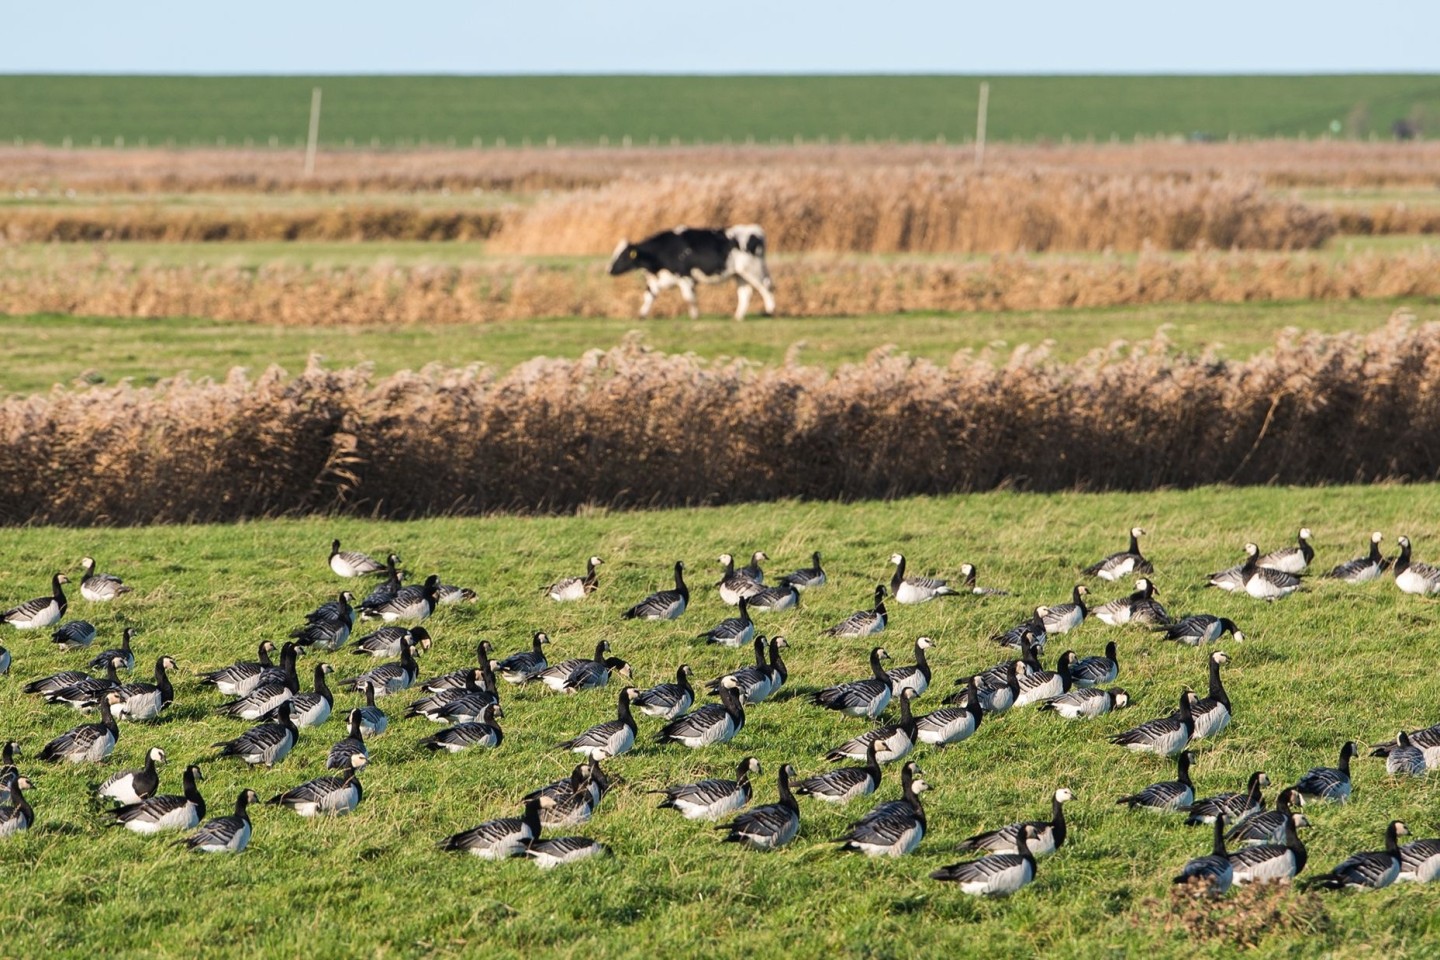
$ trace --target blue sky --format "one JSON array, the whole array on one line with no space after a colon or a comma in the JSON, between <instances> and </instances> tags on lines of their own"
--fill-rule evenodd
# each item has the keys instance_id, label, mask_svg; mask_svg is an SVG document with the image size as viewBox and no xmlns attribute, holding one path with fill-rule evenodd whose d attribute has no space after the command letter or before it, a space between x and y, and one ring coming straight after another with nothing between
<instances>
[{"instance_id":1,"label":"blue sky","mask_svg":"<svg viewBox=\"0 0 1440 960\"><path fill-rule=\"evenodd\" d=\"M1042 0L978 3L967 0L770 0L760 3L608 0L506 0L502 2L331 0L249 0L223 4L153 0L125 3L73 0L65 3L8 4L0 73L448 73L476 74L573 73L1197 73L1440 72L1440 3L1424 0L1274 2L1225 0L1178 4L1154 0Z\"/></svg>"}]
</instances>

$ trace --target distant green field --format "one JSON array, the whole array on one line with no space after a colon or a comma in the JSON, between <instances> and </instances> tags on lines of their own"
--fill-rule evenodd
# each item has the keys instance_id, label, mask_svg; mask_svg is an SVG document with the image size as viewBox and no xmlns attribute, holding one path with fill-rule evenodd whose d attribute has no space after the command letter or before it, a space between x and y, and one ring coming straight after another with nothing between
<instances>
[{"instance_id":1,"label":"distant green field","mask_svg":"<svg viewBox=\"0 0 1440 960\"><path fill-rule=\"evenodd\" d=\"M27 141L77 145L216 145L294 145L306 136L311 88L324 90L321 140L329 146L398 146L494 144L597 143L705 142L885 138L958 141L974 136L979 76L855 76L217 77L0 76L0 142ZM1164 134L1262 137L1320 135L1338 121L1344 136L1389 135L1391 122L1404 117L1426 123L1440 117L1440 75L1366 75L1362 76L1142 77L1003 76L990 78L989 136L996 140L1082 139Z\"/></svg>"}]
</instances>

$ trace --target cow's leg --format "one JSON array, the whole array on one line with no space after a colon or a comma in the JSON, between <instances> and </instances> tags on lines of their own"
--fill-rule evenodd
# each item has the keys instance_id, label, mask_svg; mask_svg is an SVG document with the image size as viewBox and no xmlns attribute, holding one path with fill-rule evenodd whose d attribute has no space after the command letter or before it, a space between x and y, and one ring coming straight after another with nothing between
<instances>
[{"instance_id":1,"label":"cow's leg","mask_svg":"<svg viewBox=\"0 0 1440 960\"><path fill-rule=\"evenodd\" d=\"M738 322L744 319L753 293L752 289L748 282L738 277L737 278L737 308L735 314L735 318Z\"/></svg>"},{"instance_id":2,"label":"cow's leg","mask_svg":"<svg viewBox=\"0 0 1440 960\"><path fill-rule=\"evenodd\" d=\"M699 319L699 313L694 280L688 277L678 278L678 284L683 298L688 305L690 318L694 320Z\"/></svg>"},{"instance_id":3,"label":"cow's leg","mask_svg":"<svg viewBox=\"0 0 1440 960\"><path fill-rule=\"evenodd\" d=\"M776 305L772 290L773 286L768 273L764 268L763 264L748 264L745 269L737 271L737 280L741 285L741 294L744 303L748 303L752 292L751 288L759 292L764 303L766 316L774 315Z\"/></svg>"},{"instance_id":4,"label":"cow's leg","mask_svg":"<svg viewBox=\"0 0 1440 960\"><path fill-rule=\"evenodd\" d=\"M655 278L647 277L646 282L646 291L643 298L641 310L639 315L641 319L647 319L652 308L659 290L659 286Z\"/></svg>"}]
</instances>

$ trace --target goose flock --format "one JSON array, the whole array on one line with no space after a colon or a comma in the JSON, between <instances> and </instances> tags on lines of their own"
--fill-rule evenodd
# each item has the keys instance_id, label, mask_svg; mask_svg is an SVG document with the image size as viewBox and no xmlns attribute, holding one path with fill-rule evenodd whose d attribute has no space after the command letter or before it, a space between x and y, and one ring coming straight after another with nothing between
<instances>
[{"instance_id":1,"label":"goose flock","mask_svg":"<svg viewBox=\"0 0 1440 960\"><path fill-rule=\"evenodd\" d=\"M1209 850L1178 866L1175 881L1218 896L1235 884L1289 882L1307 869L1306 836L1353 795L1351 761L1362 754L1358 739L1336 744L1335 760L1277 780L1261 769L1230 789L1201 795L1193 778L1231 727L1254 721L1265 706L1231 699L1225 676L1244 669L1244 656L1214 648L1226 635L1241 644L1246 637L1233 619L1207 612L1169 613L1135 526L1127 548L1077 572L1117 584L1134 577L1134 592L1091 606L1089 584L1076 582L1067 600L1017 610L1017 624L987 641L1011 653L942 678L930 658L951 643L920 635L903 647L871 645L865 658L836 641L896 633L886 599L899 608L928 602L1008 604L1013 590L978 586L975 564L964 564L956 581L910 574L904 554L892 553L890 581L863 585L874 601L833 626L797 621L802 596L835 585L815 552L809 565L766 584L767 552L754 551L745 567L723 553L713 595L738 611L704 632L676 629L677 664L647 687L611 648L624 644L630 621L675 621L712 594L692 595L683 560L673 562L673 584L620 609L604 600L600 556L589 556L584 575L562 576L539 589L551 603L589 603L611 628L590 655L550 661L557 641L540 629L510 650L479 640L472 664L427 678L421 662L444 649L472 648L431 618L442 606L476 599L475 590L444 584L436 573L412 585L395 552L382 561L332 542L327 566L334 577L377 581L362 601L350 590L318 587L315 606L281 643L264 639L254 656L183 677L175 657L144 648L142 631L125 626L118 645L87 657L106 631L87 620L67 620L69 577L56 571L49 593L0 613L15 631L52 630L48 647L83 658L89 667L33 677L24 664L37 647L0 648L0 667L49 710L58 734L33 751L38 763L105 764L126 755L139 764L96 777L97 818L139 834L171 833L187 851L238 854L265 831L265 807L287 808L302 817L339 816L378 800L363 787L373 737L400 734L419 756L504 751L507 689L533 703L613 702L614 714L553 744L579 756L571 773L520 798L514 808L428 841L441 849L493 860L524 856L544 870L610 853L604 840L557 831L598 821L631 751L692 750L714 773L694 782L628 787L663 797L657 808L713 824L721 842L770 851L795 842L819 804L841 807L890 794L828 840L837 851L900 858L930 841L926 797L952 786L928 776L913 754L1004 734L1006 713L1032 707L1055 723L1091 721L1109 743L1155 764L1156 781L1092 800L1125 817L1152 813L1182 826L1211 826ZM948 844L971 857L928 873L967 894L1004 897L1036 881L1039 857L1060 856L1074 833L1064 806L1082 798L1060 784L1048 792L1049 820L1014 820ZM794 698L866 728L813 759L796 755L773 770L774 792L768 791L752 730L778 696ZM1410 830L1396 819L1363 832L1383 832L1384 850L1358 852L1307 883L1327 889L1376 889L1401 881L1426 882L1440 874L1440 837L1400 843ZM1303 591L1316 556L1311 530L1301 528L1295 545L1268 553L1246 542L1243 562L1207 577L1207 585L1270 604ZM1389 576L1403 594L1440 593L1440 569L1415 561L1404 536L1394 559L1382 557L1378 532L1363 555L1335 566L1322 578L1356 586ZM6 738L0 772L0 838L21 834L45 817L44 776L19 770L29 748ZM1207 648L1203 671L1188 671L1143 699L1115 684L1146 643ZM179 792L163 793L175 747L161 742L178 696L194 699L218 734L209 753L185 757ZM1391 777L1423 776L1440 766L1440 723L1372 745ZM784 658L799 634L854 662L851 680L800 686ZM224 763L268 778L285 774L284 789L241 789L230 814L208 818L203 771ZM128 604L141 594L84 556L79 594L86 604ZM1102 652L1044 654L1052 638L1086 637L1110 628ZM297 745L314 736L333 743L320 770L292 770ZM714 662L714 647L747 650L746 660L699 673L690 660ZM764 630L765 617L791 610L789 638ZM1138 708L1155 714L1126 727L1101 718ZM125 680L136 669L138 644L154 680ZM354 657L370 667L340 679L337 665ZM737 764L716 747L728 743L746 756ZM1270 810L1266 791L1280 783ZM1100 640L1074 643L1093 652Z\"/></svg>"}]
</instances>

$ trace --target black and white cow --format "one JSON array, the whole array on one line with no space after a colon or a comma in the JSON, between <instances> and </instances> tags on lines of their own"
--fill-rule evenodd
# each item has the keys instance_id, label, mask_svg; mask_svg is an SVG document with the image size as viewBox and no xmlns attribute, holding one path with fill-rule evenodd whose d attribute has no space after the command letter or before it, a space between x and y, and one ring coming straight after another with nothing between
<instances>
[{"instance_id":1,"label":"black and white cow","mask_svg":"<svg viewBox=\"0 0 1440 960\"><path fill-rule=\"evenodd\" d=\"M737 320L744 319L753 291L758 291L764 303L766 315L773 315L775 308L773 284L765 262L765 233L758 225L748 224L718 229L694 229L681 226L654 235L636 244L621 240L610 263L609 274L620 275L636 268L645 272L646 291L640 312L642 318L647 318L658 292L678 285L693 320L699 317L695 288L697 282L720 282L734 277L738 289Z\"/></svg>"}]
</instances>

